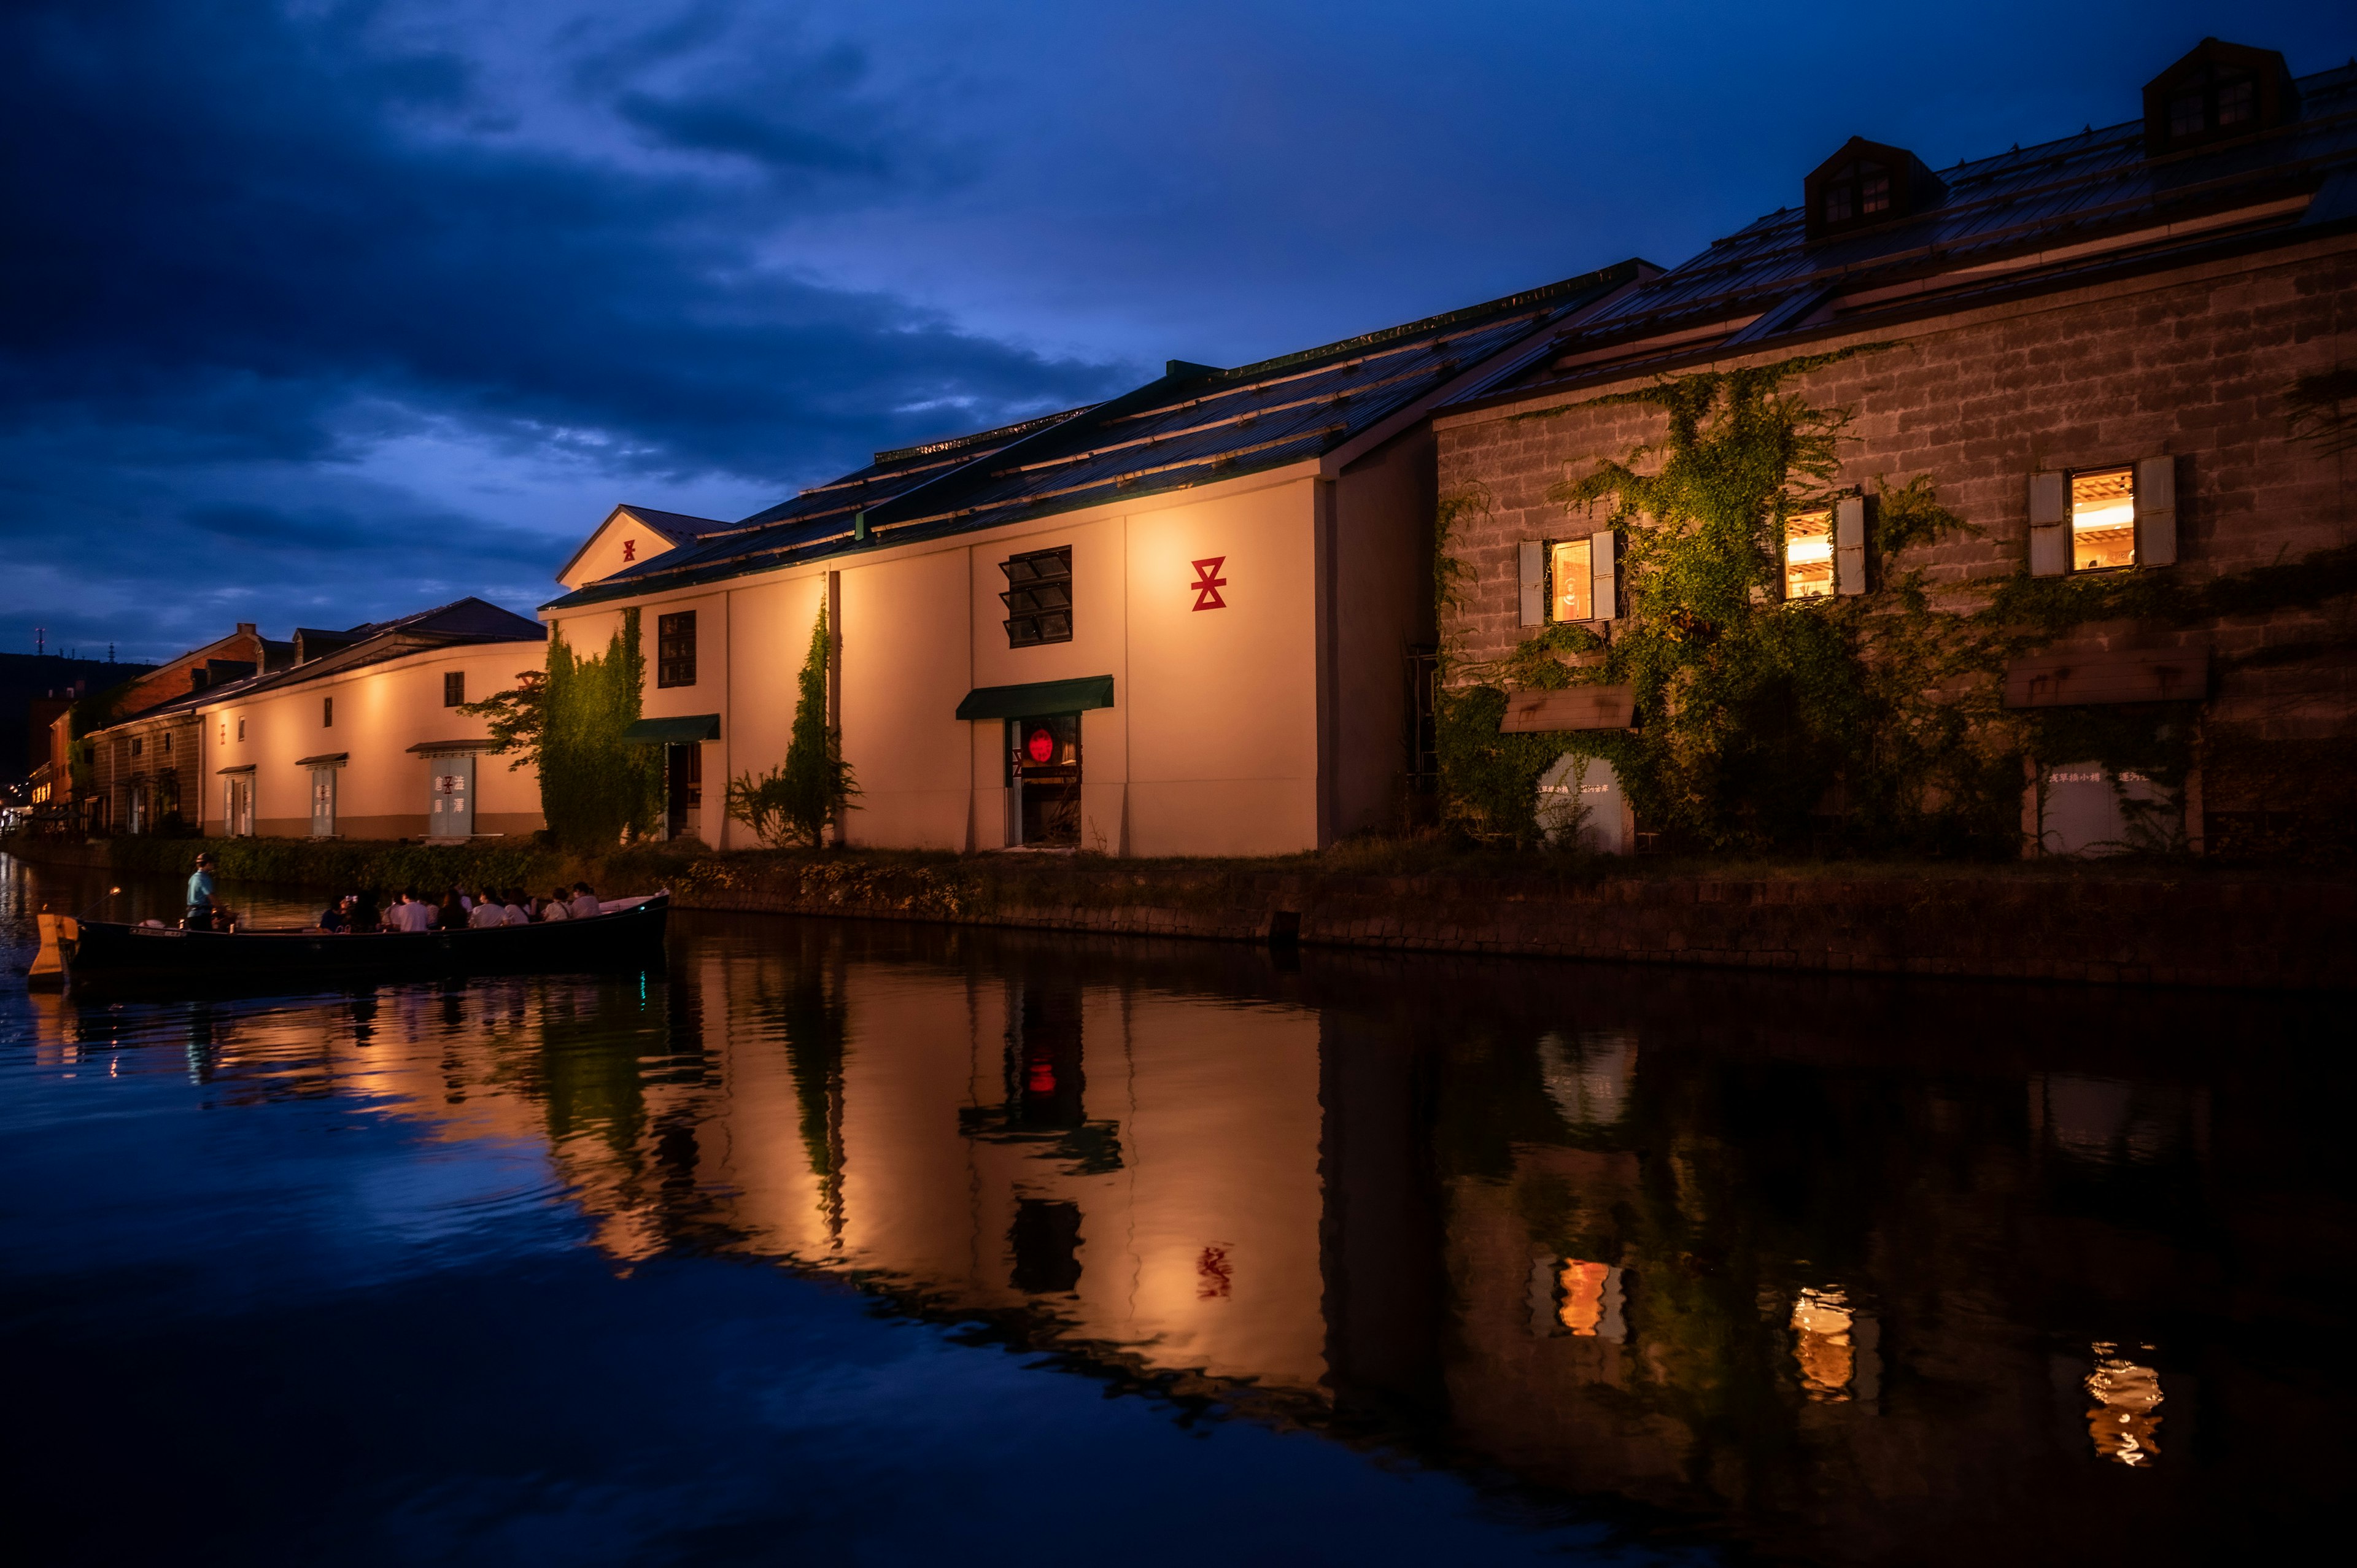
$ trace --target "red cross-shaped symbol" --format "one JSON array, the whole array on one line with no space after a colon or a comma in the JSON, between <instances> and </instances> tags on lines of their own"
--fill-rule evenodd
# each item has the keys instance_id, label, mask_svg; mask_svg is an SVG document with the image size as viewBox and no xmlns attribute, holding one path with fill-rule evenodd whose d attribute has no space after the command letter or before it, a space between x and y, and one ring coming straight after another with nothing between
<instances>
[{"instance_id":1,"label":"red cross-shaped symbol","mask_svg":"<svg viewBox=\"0 0 2357 1568\"><path fill-rule=\"evenodd\" d=\"M626 563L632 562L635 557L636 542L634 538L625 540L622 544L622 561Z\"/></svg>"},{"instance_id":2,"label":"red cross-shaped symbol","mask_svg":"<svg viewBox=\"0 0 2357 1568\"><path fill-rule=\"evenodd\" d=\"M1224 600L1218 590L1227 585L1228 579L1218 575L1224 563L1224 556L1195 560L1191 564L1198 575L1196 582L1191 585L1197 595L1193 609L1198 611L1225 607Z\"/></svg>"}]
</instances>

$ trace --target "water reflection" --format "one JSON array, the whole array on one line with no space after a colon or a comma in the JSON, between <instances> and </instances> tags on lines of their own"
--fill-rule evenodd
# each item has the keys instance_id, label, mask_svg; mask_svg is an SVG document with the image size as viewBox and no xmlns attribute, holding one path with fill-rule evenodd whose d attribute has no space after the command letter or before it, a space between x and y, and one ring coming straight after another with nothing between
<instances>
[{"instance_id":1,"label":"water reflection","mask_svg":"<svg viewBox=\"0 0 2357 1568\"><path fill-rule=\"evenodd\" d=\"M2331 1106L2348 1069L2280 1044L2315 1036L2298 1006L2248 999L1953 990L1305 955L1291 973L1243 950L688 918L665 977L511 979L305 1000L91 1011L35 998L25 1015L38 1062L71 1071L97 1047L176 1044L221 1105L326 1094L393 1108L440 1140L534 1147L617 1266L686 1252L760 1258L855 1280L912 1312L943 1315L1237 1412L1509 1475L1520 1484L1717 1521L1772 1550L1827 1560L1961 1561L2138 1551L2163 1561L2233 1532L2255 1488L2290 1514L2333 1496L2334 1398L2253 1329L2295 1323L2312 1345L2347 1332L2352 1184ZM2167 1409L2205 1410L2203 1444L2169 1444L2182 1485L2123 1514L2106 1482L2158 1456Z\"/></svg>"}]
</instances>

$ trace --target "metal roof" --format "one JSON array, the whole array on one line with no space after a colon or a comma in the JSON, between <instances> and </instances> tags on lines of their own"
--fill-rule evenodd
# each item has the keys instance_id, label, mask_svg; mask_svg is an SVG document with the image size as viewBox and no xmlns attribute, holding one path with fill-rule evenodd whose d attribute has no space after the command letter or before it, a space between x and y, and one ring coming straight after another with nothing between
<instances>
[{"instance_id":1,"label":"metal roof","mask_svg":"<svg viewBox=\"0 0 2357 1568\"><path fill-rule=\"evenodd\" d=\"M1768 214L1583 320L1549 363L1471 387L1450 401L1451 408L1531 395L1652 365L1870 324L2029 288L2063 286L2231 242L2298 240L2325 220L2344 221L2357 165L2357 63L2298 79L2300 112L2291 123L2222 144L2149 157L2142 118L1938 170L1946 194L1932 206L1889 223L1810 242L1799 207Z\"/></svg>"},{"instance_id":2,"label":"metal roof","mask_svg":"<svg viewBox=\"0 0 2357 1568\"><path fill-rule=\"evenodd\" d=\"M1324 456L1437 392L1456 379L1637 279L1645 268L1632 261L1503 298L1232 370L1173 362L1165 376L1109 402L948 442L877 454L877 464L759 513L694 548L669 552L554 600L543 608L560 611L657 589L681 588L874 544L906 542L1096 504L1116 495L1149 495Z\"/></svg>"}]
</instances>

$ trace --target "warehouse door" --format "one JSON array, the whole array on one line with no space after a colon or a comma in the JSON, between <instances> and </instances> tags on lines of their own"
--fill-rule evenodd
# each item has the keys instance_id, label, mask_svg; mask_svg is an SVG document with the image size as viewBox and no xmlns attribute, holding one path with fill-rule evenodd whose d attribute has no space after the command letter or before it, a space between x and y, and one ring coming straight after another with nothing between
<instances>
[{"instance_id":1,"label":"warehouse door","mask_svg":"<svg viewBox=\"0 0 2357 1568\"><path fill-rule=\"evenodd\" d=\"M330 767L315 767L310 772L311 835L316 838L329 838L335 835L336 791L337 769Z\"/></svg>"},{"instance_id":2,"label":"warehouse door","mask_svg":"<svg viewBox=\"0 0 2357 1568\"><path fill-rule=\"evenodd\" d=\"M461 839L472 835L473 807L476 758L471 756L447 756L428 759L433 777L427 837L440 839Z\"/></svg>"},{"instance_id":3,"label":"warehouse door","mask_svg":"<svg viewBox=\"0 0 2357 1568\"><path fill-rule=\"evenodd\" d=\"M1015 843L1039 847L1077 847L1080 841L1082 784L1079 713L1009 721L1008 727Z\"/></svg>"}]
</instances>

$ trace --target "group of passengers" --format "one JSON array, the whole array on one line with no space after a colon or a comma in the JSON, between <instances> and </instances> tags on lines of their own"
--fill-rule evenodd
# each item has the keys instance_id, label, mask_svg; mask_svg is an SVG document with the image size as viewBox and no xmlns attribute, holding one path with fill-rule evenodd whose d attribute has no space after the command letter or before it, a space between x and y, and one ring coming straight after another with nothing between
<instances>
[{"instance_id":1,"label":"group of passengers","mask_svg":"<svg viewBox=\"0 0 2357 1568\"><path fill-rule=\"evenodd\" d=\"M326 931L422 933L528 925L596 917L604 911L591 886L578 881L568 889L560 886L547 897L536 897L519 888L468 887L453 884L439 899L413 887L405 890L380 912L375 894L365 892L348 895L323 913L317 926Z\"/></svg>"}]
</instances>

